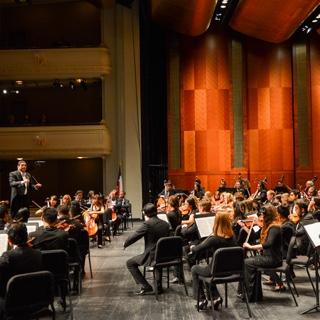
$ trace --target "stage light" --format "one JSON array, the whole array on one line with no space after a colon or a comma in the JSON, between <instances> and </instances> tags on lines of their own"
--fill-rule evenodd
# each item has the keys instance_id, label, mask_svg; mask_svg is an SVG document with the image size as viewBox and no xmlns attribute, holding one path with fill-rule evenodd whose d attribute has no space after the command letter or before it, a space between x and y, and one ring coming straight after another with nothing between
<instances>
[{"instance_id":1,"label":"stage light","mask_svg":"<svg viewBox=\"0 0 320 320\"><path fill-rule=\"evenodd\" d=\"M227 8L226 7L226 5L221 5L220 7L223 9Z\"/></svg>"},{"instance_id":2,"label":"stage light","mask_svg":"<svg viewBox=\"0 0 320 320\"><path fill-rule=\"evenodd\" d=\"M2 92L5 96L8 92L8 90L7 89L3 89Z\"/></svg>"},{"instance_id":3,"label":"stage light","mask_svg":"<svg viewBox=\"0 0 320 320\"><path fill-rule=\"evenodd\" d=\"M16 80L15 83L17 85L23 85L23 81L21 80Z\"/></svg>"},{"instance_id":4,"label":"stage light","mask_svg":"<svg viewBox=\"0 0 320 320\"><path fill-rule=\"evenodd\" d=\"M69 87L71 90L75 90L76 88L74 81L70 81L69 83Z\"/></svg>"},{"instance_id":5,"label":"stage light","mask_svg":"<svg viewBox=\"0 0 320 320\"><path fill-rule=\"evenodd\" d=\"M76 82L79 84L84 80L82 78L78 78L77 80L76 78Z\"/></svg>"}]
</instances>

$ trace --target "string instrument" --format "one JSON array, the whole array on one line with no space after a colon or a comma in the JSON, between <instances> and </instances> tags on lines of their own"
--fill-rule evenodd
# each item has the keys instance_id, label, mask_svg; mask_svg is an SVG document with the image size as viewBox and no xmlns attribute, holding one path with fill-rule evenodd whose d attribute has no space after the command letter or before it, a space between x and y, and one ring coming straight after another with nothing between
<instances>
[{"instance_id":1,"label":"string instrument","mask_svg":"<svg viewBox=\"0 0 320 320\"><path fill-rule=\"evenodd\" d=\"M89 212L91 211L87 210L82 213L82 214L85 224L85 228L87 231L89 236L93 236L97 233L98 229L98 226L95 220L97 216L97 214L95 213L91 213Z\"/></svg>"},{"instance_id":2,"label":"string instrument","mask_svg":"<svg viewBox=\"0 0 320 320\"><path fill-rule=\"evenodd\" d=\"M69 229L71 229L75 227L74 225L70 224L70 220L71 221L75 220L81 217L81 215L77 215L72 218L68 219L64 219L58 222L55 226L55 227L59 229L63 229L65 231L69 231Z\"/></svg>"},{"instance_id":3,"label":"string instrument","mask_svg":"<svg viewBox=\"0 0 320 320\"><path fill-rule=\"evenodd\" d=\"M160 196L157 201L156 208L157 206L157 212L166 212L167 206L167 201L168 201L164 196Z\"/></svg>"}]
</instances>

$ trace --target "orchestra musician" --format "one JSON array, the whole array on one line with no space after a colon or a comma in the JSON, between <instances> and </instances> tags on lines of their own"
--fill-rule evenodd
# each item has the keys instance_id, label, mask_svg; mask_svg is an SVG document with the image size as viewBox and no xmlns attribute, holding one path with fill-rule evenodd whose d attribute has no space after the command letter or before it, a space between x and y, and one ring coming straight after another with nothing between
<instances>
[{"instance_id":1,"label":"orchestra musician","mask_svg":"<svg viewBox=\"0 0 320 320\"><path fill-rule=\"evenodd\" d=\"M95 194L93 198L92 199L92 203L90 207L87 211L91 218L92 219L94 219L95 223L96 223L98 228L97 232L97 236L98 248L102 248L102 239L104 231L103 215L105 211L105 208L103 204L103 198L98 195L100 194Z\"/></svg>"},{"instance_id":2,"label":"orchestra musician","mask_svg":"<svg viewBox=\"0 0 320 320\"><path fill-rule=\"evenodd\" d=\"M7 206L3 205L0 205L0 230L4 230L6 227L9 221L9 214Z\"/></svg>"},{"instance_id":3,"label":"orchestra musician","mask_svg":"<svg viewBox=\"0 0 320 320\"><path fill-rule=\"evenodd\" d=\"M9 279L15 275L26 273L35 272L43 270L42 263L42 256L40 251L33 248L29 245L28 240L28 235L26 226L22 223L13 223L10 227L8 231L8 240L9 246L13 249L4 252L0 258L0 297L4 298L6 290L6 286ZM1 316L3 312L2 305L0 303L0 319L4 319Z\"/></svg>"},{"instance_id":4,"label":"orchestra musician","mask_svg":"<svg viewBox=\"0 0 320 320\"><path fill-rule=\"evenodd\" d=\"M170 198L168 197L175 194L175 190L172 183L170 179L166 179L165 181L164 179L164 189L159 193L158 197L164 196L165 199Z\"/></svg>"},{"instance_id":5,"label":"orchestra musician","mask_svg":"<svg viewBox=\"0 0 320 320\"><path fill-rule=\"evenodd\" d=\"M236 240L235 240L232 228L232 222L230 214L228 211L220 211L216 216L212 234L202 242L195 246L191 247L191 253L198 256L207 250L214 252L219 248L236 246ZM194 265L191 270L192 276L193 295L194 299L197 299L198 289L200 290L200 298L199 309L202 310L207 309L208 301L205 294L202 282L199 282L199 276L210 276L212 265L212 260L209 265ZM217 285L211 284L211 293L213 300L213 306L210 306L216 310L217 310L222 303L222 299L216 286Z\"/></svg>"},{"instance_id":6,"label":"orchestra musician","mask_svg":"<svg viewBox=\"0 0 320 320\"><path fill-rule=\"evenodd\" d=\"M40 210L37 210L35 214L38 215L42 215L42 214L46 208L50 207L53 208L58 208L59 201L57 196L56 195L52 195L48 198L47 199L47 204L39 209Z\"/></svg>"},{"instance_id":7,"label":"orchestra musician","mask_svg":"<svg viewBox=\"0 0 320 320\"><path fill-rule=\"evenodd\" d=\"M127 228L127 221L129 217L130 211L130 207L131 205L129 200L125 198L126 193L123 191L122 190L119 194L119 196L116 200L115 209L117 215L121 216L122 219L124 224L124 230L128 229Z\"/></svg>"},{"instance_id":8,"label":"orchestra musician","mask_svg":"<svg viewBox=\"0 0 320 320\"><path fill-rule=\"evenodd\" d=\"M169 235L169 224L157 217L157 210L155 204L149 203L144 206L143 211L146 217L146 221L144 221L142 225L129 236L124 243L124 249L144 237L145 241L145 248L143 253L128 260L127 263L127 268L132 275L136 283L141 286L140 290L136 292L136 295L144 295L153 291L152 287L144 277L139 269L139 266L149 266L153 262L154 258L157 241L162 237L165 237ZM158 293L162 293L162 280L161 282L162 275L160 271L156 271L156 276L158 288Z\"/></svg>"},{"instance_id":9,"label":"orchestra musician","mask_svg":"<svg viewBox=\"0 0 320 320\"><path fill-rule=\"evenodd\" d=\"M68 233L61 229L57 228L58 223L57 218L58 213L56 208L46 208L42 215L43 227L38 228L36 231L30 233L30 238L33 238L32 243L33 247L37 249L43 250L47 250L60 249L68 251Z\"/></svg>"},{"instance_id":10,"label":"orchestra musician","mask_svg":"<svg viewBox=\"0 0 320 320\"><path fill-rule=\"evenodd\" d=\"M256 302L262 300L261 274L256 270L260 267L278 267L282 265L282 253L281 251L282 237L276 209L273 205L267 205L262 208L264 208L262 216L263 218L263 226L261 232L259 244L252 245L246 242L242 245L246 249L251 250L262 253L262 254L245 259L245 279L248 291L248 296L249 302Z\"/></svg>"},{"instance_id":11,"label":"orchestra musician","mask_svg":"<svg viewBox=\"0 0 320 320\"><path fill-rule=\"evenodd\" d=\"M11 209L10 213L13 220L19 209L23 207L29 208L31 199L30 194L32 189L37 190L42 187L42 184L38 183L31 174L27 172L27 163L23 160L18 161L17 170L9 173L9 182L11 189Z\"/></svg>"},{"instance_id":12,"label":"orchestra musician","mask_svg":"<svg viewBox=\"0 0 320 320\"><path fill-rule=\"evenodd\" d=\"M181 224L181 213L179 209L179 201L177 196L175 195L171 195L168 200L167 213L167 217L173 231L175 231L177 227Z\"/></svg>"},{"instance_id":13,"label":"orchestra musician","mask_svg":"<svg viewBox=\"0 0 320 320\"><path fill-rule=\"evenodd\" d=\"M204 196L205 192L205 191L201 184L201 181L197 176L194 183L194 187L193 189L190 193L190 195L192 195L199 199L200 199Z\"/></svg>"}]
</instances>

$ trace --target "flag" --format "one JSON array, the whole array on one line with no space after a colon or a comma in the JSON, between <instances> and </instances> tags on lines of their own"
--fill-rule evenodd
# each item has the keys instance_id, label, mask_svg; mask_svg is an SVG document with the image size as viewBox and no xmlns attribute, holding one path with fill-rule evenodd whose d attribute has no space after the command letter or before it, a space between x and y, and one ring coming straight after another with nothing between
<instances>
[{"instance_id":1,"label":"flag","mask_svg":"<svg viewBox=\"0 0 320 320\"><path fill-rule=\"evenodd\" d=\"M121 166L119 166L118 176L117 180L117 184L116 188L118 193L123 192L123 183L121 171Z\"/></svg>"}]
</instances>

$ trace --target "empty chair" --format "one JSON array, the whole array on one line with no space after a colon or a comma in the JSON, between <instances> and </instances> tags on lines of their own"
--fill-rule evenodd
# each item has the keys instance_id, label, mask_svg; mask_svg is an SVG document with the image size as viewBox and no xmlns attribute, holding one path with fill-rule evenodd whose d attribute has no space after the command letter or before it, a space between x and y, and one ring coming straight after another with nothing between
<instances>
[{"instance_id":1,"label":"empty chair","mask_svg":"<svg viewBox=\"0 0 320 320\"><path fill-rule=\"evenodd\" d=\"M211 273L210 277L206 277L199 275L199 280L205 284L209 286L208 292L211 302L212 307L213 305L213 298L211 294L211 286L219 284L225 284L225 307L229 306L228 305L227 301L228 295L227 284L233 282L239 282L242 287L242 290L250 319L252 316L248 301L247 291L244 280L244 249L240 247L228 247L224 248L219 248L214 252L213 257ZM200 286L199 287L197 299L197 308L199 312ZM215 312L213 306L212 308L213 318L215 318Z\"/></svg>"},{"instance_id":2,"label":"empty chair","mask_svg":"<svg viewBox=\"0 0 320 320\"><path fill-rule=\"evenodd\" d=\"M82 279L81 274L82 270L81 265L81 260L79 247L78 243L75 239L71 238L68 238L68 260L69 270L72 271L73 277L73 290L77 290L78 294L81 294L82 284Z\"/></svg>"},{"instance_id":3,"label":"empty chair","mask_svg":"<svg viewBox=\"0 0 320 320\"><path fill-rule=\"evenodd\" d=\"M17 320L38 318L43 315L47 315L51 313L53 319L55 319L54 298L54 278L51 272L47 271L40 271L38 272L20 274L12 277L7 284L7 290L5 298L5 315L6 319ZM51 306L51 310L49 309L49 305Z\"/></svg>"}]
</instances>

